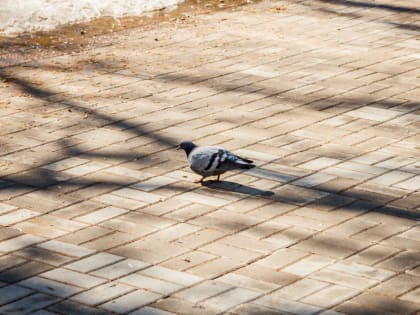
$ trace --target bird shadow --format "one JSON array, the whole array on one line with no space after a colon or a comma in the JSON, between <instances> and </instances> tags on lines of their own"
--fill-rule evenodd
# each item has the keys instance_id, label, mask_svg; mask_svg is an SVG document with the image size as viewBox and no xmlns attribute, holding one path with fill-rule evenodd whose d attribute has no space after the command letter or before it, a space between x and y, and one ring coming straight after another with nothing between
<instances>
[{"instance_id":1,"label":"bird shadow","mask_svg":"<svg viewBox=\"0 0 420 315\"><path fill-rule=\"evenodd\" d=\"M275 192L263 190L245 185L242 185L234 182L228 181L223 181L209 180L204 182L203 181L202 185L208 188L221 191L226 191L240 193L252 196L273 196Z\"/></svg>"}]
</instances>

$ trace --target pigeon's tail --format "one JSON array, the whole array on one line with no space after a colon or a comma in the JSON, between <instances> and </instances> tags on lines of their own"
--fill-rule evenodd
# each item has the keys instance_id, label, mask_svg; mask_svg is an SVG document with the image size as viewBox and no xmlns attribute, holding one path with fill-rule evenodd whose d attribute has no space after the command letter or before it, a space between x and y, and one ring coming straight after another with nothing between
<instances>
[{"instance_id":1,"label":"pigeon's tail","mask_svg":"<svg viewBox=\"0 0 420 315\"><path fill-rule=\"evenodd\" d=\"M251 169L257 166L253 164L236 164L238 165L240 169Z\"/></svg>"},{"instance_id":2,"label":"pigeon's tail","mask_svg":"<svg viewBox=\"0 0 420 315\"><path fill-rule=\"evenodd\" d=\"M247 163L253 163L253 161L245 158L239 157L241 160Z\"/></svg>"}]
</instances>

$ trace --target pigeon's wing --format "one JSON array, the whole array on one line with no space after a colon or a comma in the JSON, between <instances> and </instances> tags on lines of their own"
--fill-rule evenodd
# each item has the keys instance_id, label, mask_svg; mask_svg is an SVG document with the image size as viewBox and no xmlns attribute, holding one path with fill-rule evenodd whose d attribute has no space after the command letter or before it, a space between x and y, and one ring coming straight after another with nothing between
<instances>
[{"instance_id":1,"label":"pigeon's wing","mask_svg":"<svg viewBox=\"0 0 420 315\"><path fill-rule=\"evenodd\" d=\"M210 174L214 173L215 174L224 172L229 170L240 169L248 169L254 167L254 165L250 164L253 161L243 159L224 149L220 147L199 147L193 151L191 157L190 161L192 169L198 172Z\"/></svg>"},{"instance_id":2,"label":"pigeon's wing","mask_svg":"<svg viewBox=\"0 0 420 315\"><path fill-rule=\"evenodd\" d=\"M240 157L224 149L221 153L220 158L215 166L216 170L222 170L224 171L238 169L249 169L255 167L255 165L251 164L254 162L253 161L243 158Z\"/></svg>"},{"instance_id":3,"label":"pigeon's wing","mask_svg":"<svg viewBox=\"0 0 420 315\"><path fill-rule=\"evenodd\" d=\"M190 154L189 157L190 165L191 169L197 172L208 172L215 159L218 154L219 148L210 146L204 146L202 147L198 147L193 150Z\"/></svg>"}]
</instances>

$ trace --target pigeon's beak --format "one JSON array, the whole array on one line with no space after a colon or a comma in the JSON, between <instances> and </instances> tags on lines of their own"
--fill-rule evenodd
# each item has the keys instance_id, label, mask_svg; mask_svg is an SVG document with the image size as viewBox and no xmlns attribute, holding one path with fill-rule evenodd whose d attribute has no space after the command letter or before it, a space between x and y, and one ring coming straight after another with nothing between
<instances>
[{"instance_id":1,"label":"pigeon's beak","mask_svg":"<svg viewBox=\"0 0 420 315\"><path fill-rule=\"evenodd\" d=\"M180 145L177 145L176 148L176 150L180 150L181 149Z\"/></svg>"}]
</instances>

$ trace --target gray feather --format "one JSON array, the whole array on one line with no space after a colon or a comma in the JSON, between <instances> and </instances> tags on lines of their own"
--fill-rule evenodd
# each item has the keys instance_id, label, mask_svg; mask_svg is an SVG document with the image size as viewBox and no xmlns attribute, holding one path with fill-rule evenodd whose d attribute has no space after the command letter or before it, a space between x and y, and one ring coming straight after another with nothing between
<instances>
[{"instance_id":1,"label":"gray feather","mask_svg":"<svg viewBox=\"0 0 420 315\"><path fill-rule=\"evenodd\" d=\"M241 169L249 169L255 167L250 160L243 159L228 151L223 148L214 146L203 146L201 147L196 147L192 150L188 156L188 161L189 159L191 169L195 172L203 176L211 176L223 174L225 172L230 170Z\"/></svg>"}]
</instances>

